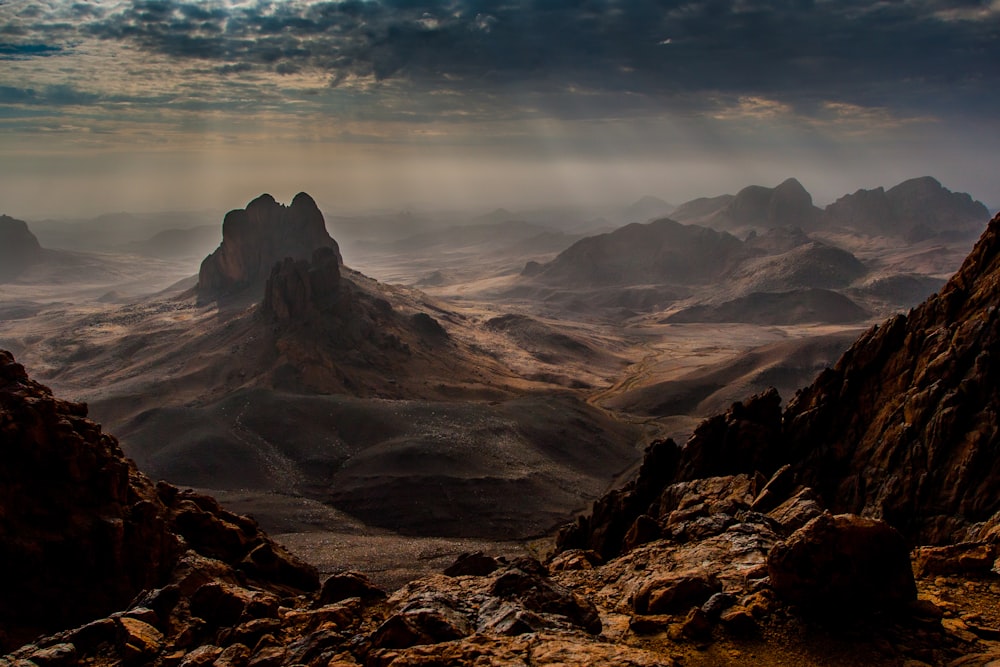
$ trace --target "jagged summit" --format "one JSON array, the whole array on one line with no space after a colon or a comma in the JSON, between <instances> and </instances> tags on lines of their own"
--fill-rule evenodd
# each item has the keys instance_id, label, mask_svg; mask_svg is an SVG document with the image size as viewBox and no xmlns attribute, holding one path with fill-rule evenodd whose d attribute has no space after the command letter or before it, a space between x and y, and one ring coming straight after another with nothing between
<instances>
[{"instance_id":1,"label":"jagged summit","mask_svg":"<svg viewBox=\"0 0 1000 667\"><path fill-rule=\"evenodd\" d=\"M722 212L721 217L726 219L732 227L751 226L774 227L791 226L810 227L816 222L820 212L813 204L811 196L796 178L789 178L774 188L753 185L742 189L735 198Z\"/></svg>"},{"instance_id":2,"label":"jagged summit","mask_svg":"<svg viewBox=\"0 0 1000 667\"><path fill-rule=\"evenodd\" d=\"M269 276L273 266L287 258L294 260L309 260L316 249L324 247L332 249L338 262L342 263L338 244L327 232L323 216L312 197L303 192L296 195L289 206L278 203L270 194L263 194L249 203L245 209L236 209L226 214L223 224L223 240L218 249L205 259L201 265L197 290L200 298L209 299L236 293L251 286L262 287Z\"/></svg>"}]
</instances>

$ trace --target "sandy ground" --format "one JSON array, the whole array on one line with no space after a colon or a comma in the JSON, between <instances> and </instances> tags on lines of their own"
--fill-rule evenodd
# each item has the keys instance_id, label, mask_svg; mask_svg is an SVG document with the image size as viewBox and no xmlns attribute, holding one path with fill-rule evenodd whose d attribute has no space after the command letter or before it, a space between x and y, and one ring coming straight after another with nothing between
<instances>
[{"instance_id":1,"label":"sandy ground","mask_svg":"<svg viewBox=\"0 0 1000 667\"><path fill-rule=\"evenodd\" d=\"M542 556L551 545L551 540L540 539L532 541L503 541L476 539L403 536L389 531L368 526L346 514L321 503L303 498L279 494L262 494L252 491L197 489L215 497L230 510L253 516L271 536L295 554L317 567L322 575L351 570L363 572L379 585L391 590L417 577L440 572L453 563L460 554L479 551L512 559L524 555Z\"/></svg>"}]
</instances>

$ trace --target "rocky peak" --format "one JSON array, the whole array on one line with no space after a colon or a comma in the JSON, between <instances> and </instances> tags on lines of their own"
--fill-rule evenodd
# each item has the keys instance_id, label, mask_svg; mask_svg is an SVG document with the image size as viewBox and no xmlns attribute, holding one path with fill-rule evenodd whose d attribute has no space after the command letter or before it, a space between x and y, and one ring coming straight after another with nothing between
<instances>
[{"instance_id":1,"label":"rocky peak","mask_svg":"<svg viewBox=\"0 0 1000 667\"><path fill-rule=\"evenodd\" d=\"M935 231L945 228L952 228L971 223L982 223L989 219L989 212L982 203L974 201L969 194L952 192L935 179L929 176L907 180L885 192L895 218L913 225L924 225Z\"/></svg>"},{"instance_id":2,"label":"rocky peak","mask_svg":"<svg viewBox=\"0 0 1000 667\"><path fill-rule=\"evenodd\" d=\"M329 248L341 263L338 244L327 233L323 216L313 199L307 193L298 193L289 207L281 204L265 193L249 203L245 209L236 209L226 214L223 224L223 240L219 248L203 261L199 274L198 293L201 298L214 298L235 293L252 286L263 286L275 264L287 258L294 260L309 260L317 248Z\"/></svg>"},{"instance_id":3,"label":"rocky peak","mask_svg":"<svg viewBox=\"0 0 1000 667\"><path fill-rule=\"evenodd\" d=\"M759 186L749 186L742 189L728 206L728 215L736 224L759 225L767 227L782 226L810 226L817 218L820 210L813 206L812 197L796 179L790 177L774 188Z\"/></svg>"},{"instance_id":4,"label":"rocky peak","mask_svg":"<svg viewBox=\"0 0 1000 667\"><path fill-rule=\"evenodd\" d=\"M15 277L41 255L42 249L37 239L31 232L25 222L6 215L0 215L0 281L9 280Z\"/></svg>"},{"instance_id":5,"label":"rocky peak","mask_svg":"<svg viewBox=\"0 0 1000 667\"><path fill-rule=\"evenodd\" d=\"M865 233L903 236L916 240L942 231L975 229L989 218L989 213L984 204L973 200L969 194L951 192L934 178L926 176L905 181L885 191L882 187L869 190L859 190L852 194L842 197L826 208L825 213L832 222L852 228Z\"/></svg>"}]
</instances>

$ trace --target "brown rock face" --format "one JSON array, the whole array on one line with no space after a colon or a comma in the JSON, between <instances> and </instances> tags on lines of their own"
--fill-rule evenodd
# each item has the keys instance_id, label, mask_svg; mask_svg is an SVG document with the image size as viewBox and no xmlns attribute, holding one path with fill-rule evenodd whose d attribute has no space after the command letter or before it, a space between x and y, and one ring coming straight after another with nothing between
<instances>
[{"instance_id":1,"label":"brown rock face","mask_svg":"<svg viewBox=\"0 0 1000 667\"><path fill-rule=\"evenodd\" d=\"M223 241L219 248L203 261L199 274L198 293L203 298L215 298L236 292L253 285L263 285L275 264L289 257L295 260L309 260L317 248L330 248L340 263L339 247L326 231L324 219L313 199L307 193L299 193L287 207L275 201L271 195L265 194L250 202L245 209L235 209L226 215L223 224Z\"/></svg>"},{"instance_id":2,"label":"brown rock face","mask_svg":"<svg viewBox=\"0 0 1000 667\"><path fill-rule=\"evenodd\" d=\"M670 440L651 443L636 479L620 489L614 490L595 502L591 516L579 517L576 523L565 528L559 535L560 549L593 549L606 559L620 554L632 535L653 533L646 519L653 518L674 532L684 533L689 527L680 525L688 516L674 511L683 509L683 485L689 482L746 471L750 474L759 473L765 482L778 467L784 456L784 442L781 431L780 397L774 389L732 406L726 413L703 421L683 449ZM711 527L690 526L693 531ZM740 497L749 492L749 487L739 492ZM701 503L698 507L703 510L711 504ZM720 507L728 507L728 502L720 501ZM723 499L731 494L722 492ZM745 507L754 499L752 494Z\"/></svg>"},{"instance_id":3,"label":"brown rock face","mask_svg":"<svg viewBox=\"0 0 1000 667\"><path fill-rule=\"evenodd\" d=\"M836 365L792 399L784 416L786 437L791 444L790 457L801 482L817 489L831 509L883 518L919 543L941 543L963 538L968 528L995 517L1000 509L1000 437L998 431L1000 396L1000 363L993 351L1000 342L1000 320L996 307L1000 297L1000 216L994 219L958 273L937 294L906 315L897 316L864 334Z\"/></svg>"},{"instance_id":4,"label":"brown rock face","mask_svg":"<svg viewBox=\"0 0 1000 667\"><path fill-rule=\"evenodd\" d=\"M13 279L32 263L40 257L42 250L37 239L30 231L26 223L6 215L0 215L0 282Z\"/></svg>"},{"instance_id":5,"label":"brown rock face","mask_svg":"<svg viewBox=\"0 0 1000 667\"><path fill-rule=\"evenodd\" d=\"M87 406L54 398L49 389L31 380L9 352L0 350L0 503L0 582L4 592L0 599L0 648L10 648L42 632L57 630L123 609L139 592L166 585L184 561L214 559L221 571L280 590L306 590L318 587L316 571L296 560L261 534L252 520L223 511L212 499L162 483L154 485L122 453L115 438L101 432L101 427L86 418Z\"/></svg>"},{"instance_id":6,"label":"brown rock face","mask_svg":"<svg viewBox=\"0 0 1000 667\"><path fill-rule=\"evenodd\" d=\"M0 599L0 625L14 637L62 627L101 615L125 605L139 590L162 579L180 552L175 535L169 533L148 480L142 479L126 459L114 439L100 432L100 427L86 419L87 406L55 399L48 389L30 380L8 352L0 351L0 424L3 464L0 468L0 549L4 594ZM71 592L74 604L62 603Z\"/></svg>"}]
</instances>

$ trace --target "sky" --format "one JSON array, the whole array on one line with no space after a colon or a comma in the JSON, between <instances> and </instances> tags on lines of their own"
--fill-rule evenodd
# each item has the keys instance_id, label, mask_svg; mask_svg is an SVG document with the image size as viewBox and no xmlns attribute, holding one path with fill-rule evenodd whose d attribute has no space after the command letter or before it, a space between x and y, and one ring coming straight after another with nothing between
<instances>
[{"instance_id":1,"label":"sky","mask_svg":"<svg viewBox=\"0 0 1000 667\"><path fill-rule=\"evenodd\" d=\"M1000 154L1000 0L538 0L527 2L384 0L230 0L36 1L0 0L0 212L20 217L89 216L104 212L237 208L264 191L286 202L298 191L309 191L329 213L405 207L479 209L628 203L648 193L674 203L798 177L820 205L861 187L891 186L909 177L933 175L948 187L1000 207L1000 186L994 156Z\"/></svg>"}]
</instances>

